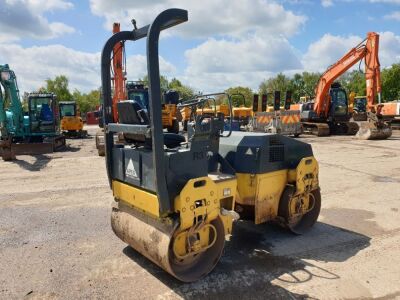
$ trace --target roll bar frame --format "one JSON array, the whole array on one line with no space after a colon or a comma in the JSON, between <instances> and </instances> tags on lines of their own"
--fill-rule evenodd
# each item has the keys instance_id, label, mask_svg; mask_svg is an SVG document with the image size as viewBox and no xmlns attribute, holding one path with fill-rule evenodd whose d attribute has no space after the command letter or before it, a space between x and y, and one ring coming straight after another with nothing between
<instances>
[{"instance_id":1,"label":"roll bar frame","mask_svg":"<svg viewBox=\"0 0 400 300\"><path fill-rule=\"evenodd\" d=\"M147 132L152 137L152 156L156 194L158 198L160 214L163 215L173 210L169 197L165 175L164 150L162 119L161 93L160 84L159 58L158 54L159 36L161 31L187 21L188 19L188 11L174 8L165 10L158 15L151 24L145 26L131 31L123 31L116 33L108 39L103 48L101 56L101 73L103 100L103 112L105 143L105 156L107 172L110 186L112 189L112 177L113 171L112 150L114 143L113 134L118 132L140 133ZM127 41L135 41L146 37L147 74L149 82L150 125L133 125L113 123L113 112L111 92L111 78L110 71L112 50L117 43Z\"/></svg>"}]
</instances>

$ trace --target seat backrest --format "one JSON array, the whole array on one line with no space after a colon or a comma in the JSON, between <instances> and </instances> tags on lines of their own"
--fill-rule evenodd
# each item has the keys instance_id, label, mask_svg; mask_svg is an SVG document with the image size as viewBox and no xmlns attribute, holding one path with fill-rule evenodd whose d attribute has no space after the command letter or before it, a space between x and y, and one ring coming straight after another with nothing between
<instances>
[{"instance_id":1,"label":"seat backrest","mask_svg":"<svg viewBox=\"0 0 400 300\"><path fill-rule=\"evenodd\" d=\"M179 102L179 93L177 91L173 90L169 90L164 93L164 100L165 104L173 104L177 105Z\"/></svg>"},{"instance_id":2,"label":"seat backrest","mask_svg":"<svg viewBox=\"0 0 400 300\"><path fill-rule=\"evenodd\" d=\"M40 114L40 119L43 121L52 122L53 120L53 115L51 110L48 104L44 103L46 104L42 104L42 106Z\"/></svg>"},{"instance_id":3,"label":"seat backrest","mask_svg":"<svg viewBox=\"0 0 400 300\"><path fill-rule=\"evenodd\" d=\"M136 101L134 100L125 100L117 103L118 114L119 118L119 123L124 124L149 124L149 121L146 110Z\"/></svg>"}]
</instances>

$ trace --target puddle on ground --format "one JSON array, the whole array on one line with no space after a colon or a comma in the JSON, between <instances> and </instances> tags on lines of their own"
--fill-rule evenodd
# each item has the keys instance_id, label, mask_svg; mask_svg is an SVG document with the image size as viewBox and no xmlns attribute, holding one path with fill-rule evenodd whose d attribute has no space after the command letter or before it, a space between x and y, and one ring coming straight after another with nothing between
<instances>
[{"instance_id":1,"label":"puddle on ground","mask_svg":"<svg viewBox=\"0 0 400 300\"><path fill-rule=\"evenodd\" d=\"M352 231L369 236L379 235L385 233L385 230L372 220L376 215L370 211L358 209L338 208L329 208L327 209L322 209L321 212L322 220L327 223L333 225Z\"/></svg>"}]
</instances>

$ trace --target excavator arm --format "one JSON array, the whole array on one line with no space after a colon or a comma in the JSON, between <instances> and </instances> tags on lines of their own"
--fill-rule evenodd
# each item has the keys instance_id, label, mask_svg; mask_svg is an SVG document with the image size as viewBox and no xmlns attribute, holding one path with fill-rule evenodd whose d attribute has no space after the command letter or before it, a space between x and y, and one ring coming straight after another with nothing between
<instances>
[{"instance_id":1,"label":"excavator arm","mask_svg":"<svg viewBox=\"0 0 400 300\"><path fill-rule=\"evenodd\" d=\"M2 138L8 137L11 128L15 133L19 133L23 131L23 110L19 95L19 91L15 74L12 70L10 70L8 65L0 65L0 83L4 90L4 95L0 87L0 129ZM11 113L8 120L6 111L8 111ZM7 101L10 101L9 107L7 109Z\"/></svg>"},{"instance_id":2,"label":"excavator arm","mask_svg":"<svg viewBox=\"0 0 400 300\"><path fill-rule=\"evenodd\" d=\"M124 43L120 42L114 46L113 50L112 63L113 71L114 75L112 79L113 81L114 92L112 102L113 100L113 118L115 122L118 122L118 116L117 103L122 100L127 99L125 83L126 81L125 75L126 69L125 71L124 52ZM113 23L113 34L120 32L120 23Z\"/></svg>"},{"instance_id":3,"label":"excavator arm","mask_svg":"<svg viewBox=\"0 0 400 300\"><path fill-rule=\"evenodd\" d=\"M378 93L380 99L381 86L380 79L380 66L378 57L379 45L379 35L374 32L369 32L366 39L353 48L334 64L327 69L320 78L316 88L316 93L314 111L320 116L327 116L328 114L331 100L329 94L329 90L331 85L334 81L358 62L365 58L365 66L366 70L365 74L367 86L367 91L368 109L373 112L375 111L374 106L376 94Z\"/></svg>"}]
</instances>

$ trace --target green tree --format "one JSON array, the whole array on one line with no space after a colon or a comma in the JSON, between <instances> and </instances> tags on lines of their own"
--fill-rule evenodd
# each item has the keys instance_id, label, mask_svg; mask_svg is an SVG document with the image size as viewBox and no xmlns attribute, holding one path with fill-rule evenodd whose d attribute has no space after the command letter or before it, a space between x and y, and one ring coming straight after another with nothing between
<instances>
[{"instance_id":1,"label":"green tree","mask_svg":"<svg viewBox=\"0 0 400 300\"><path fill-rule=\"evenodd\" d=\"M297 102L300 98L300 97L304 96L305 84L302 74L296 73L291 80L292 96L293 101Z\"/></svg>"},{"instance_id":2,"label":"green tree","mask_svg":"<svg viewBox=\"0 0 400 300\"><path fill-rule=\"evenodd\" d=\"M181 99L186 100L193 98L194 94L194 90L190 87L182 84L178 79L174 78L169 82L169 89L172 89L177 91Z\"/></svg>"},{"instance_id":3,"label":"green tree","mask_svg":"<svg viewBox=\"0 0 400 300\"><path fill-rule=\"evenodd\" d=\"M276 75L276 76L263 81L261 83L259 87L259 94L261 95L265 95L265 94L269 95L273 95L275 91L280 91L281 93L281 103L283 103L287 91L292 89L292 83L290 78L285 75L281 73L280 73ZM273 97L269 96L268 99L268 105L272 105L273 103Z\"/></svg>"},{"instance_id":4,"label":"green tree","mask_svg":"<svg viewBox=\"0 0 400 300\"><path fill-rule=\"evenodd\" d=\"M382 85L382 100L385 101L391 101L395 100L400 99L400 63L396 64L394 64L389 68L384 69L381 73Z\"/></svg>"},{"instance_id":5,"label":"green tree","mask_svg":"<svg viewBox=\"0 0 400 300\"><path fill-rule=\"evenodd\" d=\"M294 102L298 102L300 98L301 97L306 96L311 98L311 97L315 96L315 88L321 75L321 74L317 73L303 72L302 74L296 73L291 80L290 88L292 92L292 99Z\"/></svg>"},{"instance_id":6,"label":"green tree","mask_svg":"<svg viewBox=\"0 0 400 300\"><path fill-rule=\"evenodd\" d=\"M46 82L46 88L45 88L47 92L51 92L55 94L56 94L58 101L68 101L72 100L72 95L70 91L69 90L69 82L68 78L64 75L61 75L57 76L53 79L47 79Z\"/></svg>"},{"instance_id":7,"label":"green tree","mask_svg":"<svg viewBox=\"0 0 400 300\"><path fill-rule=\"evenodd\" d=\"M75 100L78 106L81 113L86 113L86 112L95 110L96 106L100 105L100 99L101 93L99 89L97 90L93 90L86 94L87 93L82 93L76 89L75 89L72 96L73 100Z\"/></svg>"},{"instance_id":8,"label":"green tree","mask_svg":"<svg viewBox=\"0 0 400 300\"><path fill-rule=\"evenodd\" d=\"M302 95L299 96L303 96L314 97L315 95L315 89L322 74L318 73L308 72L303 72L302 75L304 83L304 86L302 91Z\"/></svg>"},{"instance_id":9,"label":"green tree","mask_svg":"<svg viewBox=\"0 0 400 300\"><path fill-rule=\"evenodd\" d=\"M161 75L160 76L160 81L161 93L163 93L169 89L169 82L167 78L165 76ZM139 79L139 80L144 82L145 86L148 86L148 81L149 83L148 76L146 75L141 79Z\"/></svg>"},{"instance_id":10,"label":"green tree","mask_svg":"<svg viewBox=\"0 0 400 300\"><path fill-rule=\"evenodd\" d=\"M174 78L170 81L164 76L160 74L160 82L161 92L163 93L170 89L175 89L178 93L180 98L186 100L192 98L194 95L194 90L190 87L183 84L178 79ZM146 75L141 79L139 80L143 81L146 86L148 86L148 76Z\"/></svg>"},{"instance_id":11,"label":"green tree","mask_svg":"<svg viewBox=\"0 0 400 300\"><path fill-rule=\"evenodd\" d=\"M251 107L253 102L253 92L250 88L241 86L235 86L237 87L232 87L225 90L226 93L232 95L232 103L234 107L238 107L244 104L247 107ZM243 102L243 97L233 94L241 94L245 97Z\"/></svg>"},{"instance_id":12,"label":"green tree","mask_svg":"<svg viewBox=\"0 0 400 300\"><path fill-rule=\"evenodd\" d=\"M349 93L354 92L359 96L364 96L366 93L366 84L365 75L361 72L357 70L353 70L355 71L344 73L339 80L342 86L346 90L347 94L351 94Z\"/></svg>"}]
</instances>

